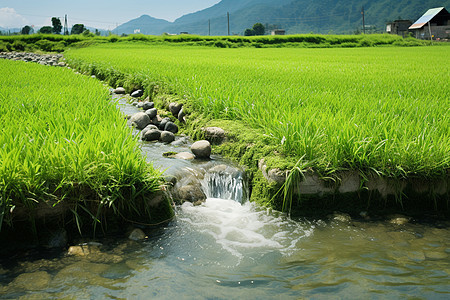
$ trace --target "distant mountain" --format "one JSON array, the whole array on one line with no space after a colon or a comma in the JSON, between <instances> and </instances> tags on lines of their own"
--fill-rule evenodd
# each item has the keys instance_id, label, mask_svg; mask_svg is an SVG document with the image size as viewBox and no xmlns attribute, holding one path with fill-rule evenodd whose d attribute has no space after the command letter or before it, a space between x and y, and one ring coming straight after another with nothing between
<instances>
[{"instance_id":1,"label":"distant mountain","mask_svg":"<svg viewBox=\"0 0 450 300\"><path fill-rule=\"evenodd\" d=\"M228 13L233 13L237 11L250 8L258 5L265 4L271 7L278 7L284 4L292 3L292 0L280 0L276 1L270 0L222 0L222 1L209 8L193 13L185 15L175 20L175 24L181 24L197 22L200 20L207 20L213 18L217 18L222 17Z\"/></svg>"},{"instance_id":2,"label":"distant mountain","mask_svg":"<svg viewBox=\"0 0 450 300\"><path fill-rule=\"evenodd\" d=\"M141 17L132 20L119 26L113 30L114 33L118 33L120 34L124 33L129 34L137 32L148 35L161 35L164 31L163 29L173 23L165 20L154 18L148 15L142 15Z\"/></svg>"},{"instance_id":3,"label":"distant mountain","mask_svg":"<svg viewBox=\"0 0 450 300\"><path fill-rule=\"evenodd\" d=\"M7 32L13 33L22 31L21 30L21 28L6 28L0 27L0 31L3 33L9 33Z\"/></svg>"},{"instance_id":4,"label":"distant mountain","mask_svg":"<svg viewBox=\"0 0 450 300\"><path fill-rule=\"evenodd\" d=\"M386 0L324 0L320 1L312 0L223 0L213 6L197 12L185 15L172 22L153 18L147 15L130 21L116 28L114 32L130 34L139 28L141 33L158 35L165 32L172 33L188 32L192 34L208 35L210 30L211 35L226 35L228 30L227 21L227 12L230 13L230 32L236 34L243 34L246 28L251 28L254 23L260 22L271 28L279 28L286 29L288 34L303 33L352 33L362 29L362 10L364 6L366 29L370 32L384 32L386 22L398 19L408 19L415 21L429 8L445 6L450 9L450 0L400 0L396 1Z\"/></svg>"}]
</instances>

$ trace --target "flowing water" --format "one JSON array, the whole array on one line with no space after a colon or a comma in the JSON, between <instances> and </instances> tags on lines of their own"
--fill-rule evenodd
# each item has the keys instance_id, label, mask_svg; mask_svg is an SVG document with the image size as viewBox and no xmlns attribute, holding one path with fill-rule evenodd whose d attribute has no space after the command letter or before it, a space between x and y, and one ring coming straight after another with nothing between
<instances>
[{"instance_id":1,"label":"flowing water","mask_svg":"<svg viewBox=\"0 0 450 300\"><path fill-rule=\"evenodd\" d=\"M281 213L258 207L247 200L245 177L239 168L217 157L207 162L181 161L162 157L161 153L168 151L185 151L188 147L187 140L179 139L178 145L147 144L143 146L144 153L159 167L178 178L181 183L185 180L197 180L209 198L199 207L186 203L176 209L176 219L166 227L150 232L147 241L137 242L121 239L98 241L92 244L92 254L82 257L69 256L64 253L41 253L12 261L2 260L0 267L0 299L20 298L45 299L65 298L92 299L295 299L301 298L334 299L359 299L363 298L386 299L450 299L450 229L448 222L428 224L411 222L401 225L392 224L388 222L353 220L342 214L333 215L323 220L291 220Z\"/></svg>"}]
</instances>

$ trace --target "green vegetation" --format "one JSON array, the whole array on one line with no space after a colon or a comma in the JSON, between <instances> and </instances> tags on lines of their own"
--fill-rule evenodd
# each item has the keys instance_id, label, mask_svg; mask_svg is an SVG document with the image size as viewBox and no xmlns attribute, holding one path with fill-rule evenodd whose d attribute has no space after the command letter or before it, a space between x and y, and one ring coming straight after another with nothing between
<instances>
[{"instance_id":1,"label":"green vegetation","mask_svg":"<svg viewBox=\"0 0 450 300\"><path fill-rule=\"evenodd\" d=\"M96 80L78 75L67 69L46 67L36 64L0 60L0 73L6 75L0 77L0 123L2 130L0 137L0 226L5 223L13 225L24 216L34 225L36 208L42 208L71 211L73 218L66 218L65 222L71 222L81 228L81 221L92 220L95 226L100 220L107 221L112 214L118 219L124 218L149 223L155 223L171 217L172 211L168 202L156 208L151 208L148 203L160 189L160 173L145 162L138 145L137 138L133 138L124 118L111 100L107 90Z\"/></svg>"},{"instance_id":2,"label":"green vegetation","mask_svg":"<svg viewBox=\"0 0 450 300\"><path fill-rule=\"evenodd\" d=\"M265 30L266 30L264 26L260 23L257 23L253 25L252 29L249 28L245 30L244 35L247 36L260 36L265 34Z\"/></svg>"},{"instance_id":3,"label":"green vegetation","mask_svg":"<svg viewBox=\"0 0 450 300\"><path fill-rule=\"evenodd\" d=\"M447 174L450 162L449 113L449 101L450 97L448 63L450 59L447 47L406 48L326 49L256 49L246 48L229 50L194 47L148 46L144 44L121 43L68 51L66 55L72 65L87 73L96 75L114 85L125 85L130 89L143 86L149 94L157 85L160 90L177 94L191 105L191 111L200 111L206 118L240 120L254 128L260 128L273 146L292 162L291 169L302 156L304 162L323 174L329 174L339 170L356 169L363 173L374 172L382 176L395 177L435 177Z\"/></svg>"},{"instance_id":4,"label":"green vegetation","mask_svg":"<svg viewBox=\"0 0 450 300\"><path fill-rule=\"evenodd\" d=\"M86 30L81 34L66 36L51 34L39 34L12 36L0 36L0 51L33 51L62 52L69 47L74 48L85 47L94 44L125 42L133 42L146 43L150 45L160 45L171 44L191 46L208 46L222 48L240 48L244 47L261 48L279 48L283 47L302 48L338 48L361 47L386 46L417 46L430 45L430 41L424 41L413 38L403 38L399 36L386 34L370 35L315 35L311 34L280 36L253 36L249 37L235 36L217 36L213 37L209 36L184 35L170 36L172 35L152 36L138 34L121 37L113 35L106 37L97 36Z\"/></svg>"}]
</instances>

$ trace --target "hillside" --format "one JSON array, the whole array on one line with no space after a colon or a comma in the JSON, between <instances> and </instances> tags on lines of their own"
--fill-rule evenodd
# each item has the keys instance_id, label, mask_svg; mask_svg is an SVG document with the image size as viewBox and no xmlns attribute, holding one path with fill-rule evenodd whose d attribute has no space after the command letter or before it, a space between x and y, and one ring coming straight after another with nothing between
<instances>
[{"instance_id":1,"label":"hillside","mask_svg":"<svg viewBox=\"0 0 450 300\"><path fill-rule=\"evenodd\" d=\"M154 18L148 15L142 15L141 17L132 20L117 27L114 31L120 34L124 33L128 34L135 33L135 30L140 30L140 33L148 35L159 35L163 33L165 27L170 26L171 22L165 20Z\"/></svg>"},{"instance_id":2,"label":"hillside","mask_svg":"<svg viewBox=\"0 0 450 300\"><path fill-rule=\"evenodd\" d=\"M313 0L282 0L278 1L264 0L224 0L209 8L183 16L173 22L153 18L146 15L123 24L114 30L116 32L129 34L138 29L145 34L153 34L189 32L193 34L208 35L210 27L211 35L227 35L227 12L230 12L230 31L234 34L243 34L246 28L250 28L253 24L258 22L269 25L273 28L285 28L289 34L302 33L351 33L362 30L362 19L361 10L364 5L365 17L365 23L370 32L384 32L385 23L397 19L405 19L416 20L429 8L444 6L450 8L450 0L401 0L394 2L387 0L367 0L363 1L351 0L326 0L318 2Z\"/></svg>"}]
</instances>

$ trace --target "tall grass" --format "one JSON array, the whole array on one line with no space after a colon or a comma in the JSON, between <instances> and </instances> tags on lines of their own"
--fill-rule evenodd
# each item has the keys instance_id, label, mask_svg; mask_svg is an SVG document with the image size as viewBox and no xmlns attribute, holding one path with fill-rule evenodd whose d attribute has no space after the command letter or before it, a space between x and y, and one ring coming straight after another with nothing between
<instances>
[{"instance_id":1,"label":"tall grass","mask_svg":"<svg viewBox=\"0 0 450 300\"><path fill-rule=\"evenodd\" d=\"M363 171L374 171L385 176L420 176L431 177L446 174L450 164L449 112L450 106L449 70L450 54L447 47L320 49L254 49L250 48L232 49L221 49L194 47L155 46L122 43L68 51L66 55L70 63L86 72L103 74L107 79L109 74L116 74L114 83L140 82L143 86L151 82L164 83L167 89L191 101L194 108L213 118L239 119L254 127L263 128L267 135L271 136L273 144L278 145L285 155L313 162L316 169L325 172L347 169L357 169Z\"/></svg>"},{"instance_id":2,"label":"tall grass","mask_svg":"<svg viewBox=\"0 0 450 300\"><path fill-rule=\"evenodd\" d=\"M0 124L2 132L0 136L0 227L3 221L14 222L15 211L26 207L31 208L44 204L51 206L66 204L78 215L82 211L88 211L96 220L107 208L117 214L130 215L128 214L145 215L143 210L145 198L150 196L159 189L159 173L146 163L139 149L137 140L132 137L122 115L111 101L107 90L97 81L87 77L78 75L67 69L45 67L37 64L0 60Z\"/></svg>"}]
</instances>

